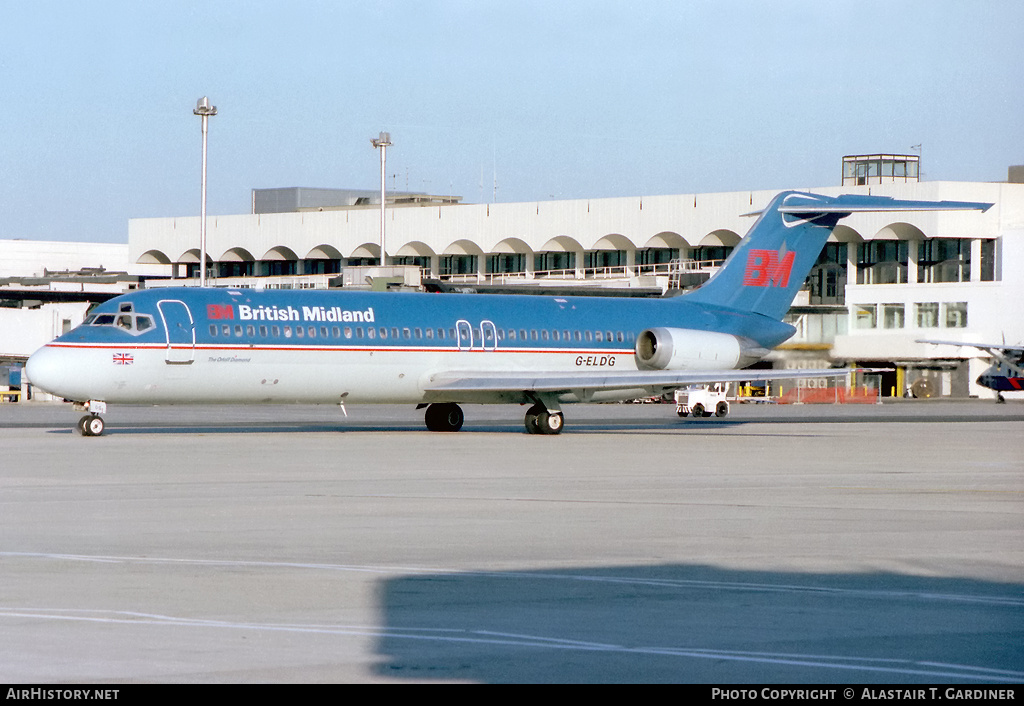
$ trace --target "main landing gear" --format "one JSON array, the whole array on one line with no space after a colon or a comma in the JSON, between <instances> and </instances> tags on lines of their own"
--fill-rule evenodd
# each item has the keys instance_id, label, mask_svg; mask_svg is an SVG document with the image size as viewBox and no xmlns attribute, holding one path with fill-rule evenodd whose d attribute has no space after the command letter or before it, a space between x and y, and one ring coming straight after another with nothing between
<instances>
[{"instance_id":1,"label":"main landing gear","mask_svg":"<svg viewBox=\"0 0 1024 706\"><path fill-rule=\"evenodd\" d=\"M428 430L433 431L452 432L459 431L463 425L464 415L459 405L452 403L435 403L427 406L425 414L425 422Z\"/></svg>"},{"instance_id":2,"label":"main landing gear","mask_svg":"<svg viewBox=\"0 0 1024 706\"><path fill-rule=\"evenodd\" d=\"M426 406L425 419L426 426L429 431L450 432L460 431L464 422L464 414L459 405L454 403L433 403ZM564 419L560 409L551 409L540 401L529 408L525 416L525 427L528 433L534 434L553 435L558 434L562 431L564 424Z\"/></svg>"},{"instance_id":3,"label":"main landing gear","mask_svg":"<svg viewBox=\"0 0 1024 706\"><path fill-rule=\"evenodd\" d=\"M558 410L550 410L541 403L537 403L528 410L525 416L525 427L528 433L551 435L558 434L562 431L564 424L564 419L562 413Z\"/></svg>"}]
</instances>

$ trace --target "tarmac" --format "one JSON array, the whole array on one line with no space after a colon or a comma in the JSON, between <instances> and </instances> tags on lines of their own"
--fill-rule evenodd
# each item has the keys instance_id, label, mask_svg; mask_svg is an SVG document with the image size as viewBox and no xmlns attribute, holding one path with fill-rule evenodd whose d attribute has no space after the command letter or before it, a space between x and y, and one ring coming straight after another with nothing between
<instances>
[{"instance_id":1,"label":"tarmac","mask_svg":"<svg viewBox=\"0 0 1024 706\"><path fill-rule=\"evenodd\" d=\"M110 407L104 436L85 439L73 431L78 416L66 404L0 404L0 683L502 682L889 683L1020 684L1024 679L1024 403L923 401L870 405L736 405L725 419L679 419L670 405L582 405L565 407L566 429L558 436L527 435L519 406L465 406L466 425L460 433L425 432L421 412L408 407L287 407Z\"/></svg>"}]
</instances>

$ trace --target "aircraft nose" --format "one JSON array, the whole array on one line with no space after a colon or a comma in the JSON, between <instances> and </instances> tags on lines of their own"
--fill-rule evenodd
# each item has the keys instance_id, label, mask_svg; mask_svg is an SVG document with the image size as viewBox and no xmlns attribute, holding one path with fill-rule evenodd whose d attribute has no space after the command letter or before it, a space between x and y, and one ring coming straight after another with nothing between
<instances>
[{"instance_id":1,"label":"aircraft nose","mask_svg":"<svg viewBox=\"0 0 1024 706\"><path fill-rule=\"evenodd\" d=\"M69 368L66 364L66 354L62 350L46 346L40 349L31 355L26 363L26 374L29 381L38 388L55 395L65 397L69 381Z\"/></svg>"}]
</instances>

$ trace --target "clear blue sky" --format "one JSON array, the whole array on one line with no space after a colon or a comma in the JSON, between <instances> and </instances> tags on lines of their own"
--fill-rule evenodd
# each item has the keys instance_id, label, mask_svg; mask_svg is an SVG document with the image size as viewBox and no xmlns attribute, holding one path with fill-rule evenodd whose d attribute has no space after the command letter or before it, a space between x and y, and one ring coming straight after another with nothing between
<instances>
[{"instance_id":1,"label":"clear blue sky","mask_svg":"<svg viewBox=\"0 0 1024 706\"><path fill-rule=\"evenodd\" d=\"M1024 2L1009 0L666 1L662 2L525 0L259 1L3 1L0 5L0 238L125 242L129 218L199 214L200 120L191 113L197 99L207 94L219 110L210 127L208 211L213 215L249 212L251 188L294 186L377 188L380 158L369 142L381 129L391 131L388 187L462 195L468 202L490 201L496 172L498 202L837 185L842 155L886 150L905 154L921 143L926 180L1004 181L1008 165L1024 163Z\"/></svg>"}]
</instances>

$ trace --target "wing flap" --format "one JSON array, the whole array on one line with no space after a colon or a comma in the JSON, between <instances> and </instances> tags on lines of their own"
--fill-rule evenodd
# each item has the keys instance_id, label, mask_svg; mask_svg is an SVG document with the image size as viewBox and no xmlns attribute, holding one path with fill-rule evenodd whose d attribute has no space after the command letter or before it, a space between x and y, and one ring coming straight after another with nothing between
<instances>
[{"instance_id":1,"label":"wing flap","mask_svg":"<svg viewBox=\"0 0 1024 706\"><path fill-rule=\"evenodd\" d=\"M540 373L523 371L485 373L476 371L463 373L451 372L438 373L430 376L424 391L438 393L530 392L545 393L565 393L580 390L630 390L639 388L662 389L721 382L741 382L826 377L840 377L859 372L877 372L877 369L857 368L833 368L814 370L649 371Z\"/></svg>"}]
</instances>

